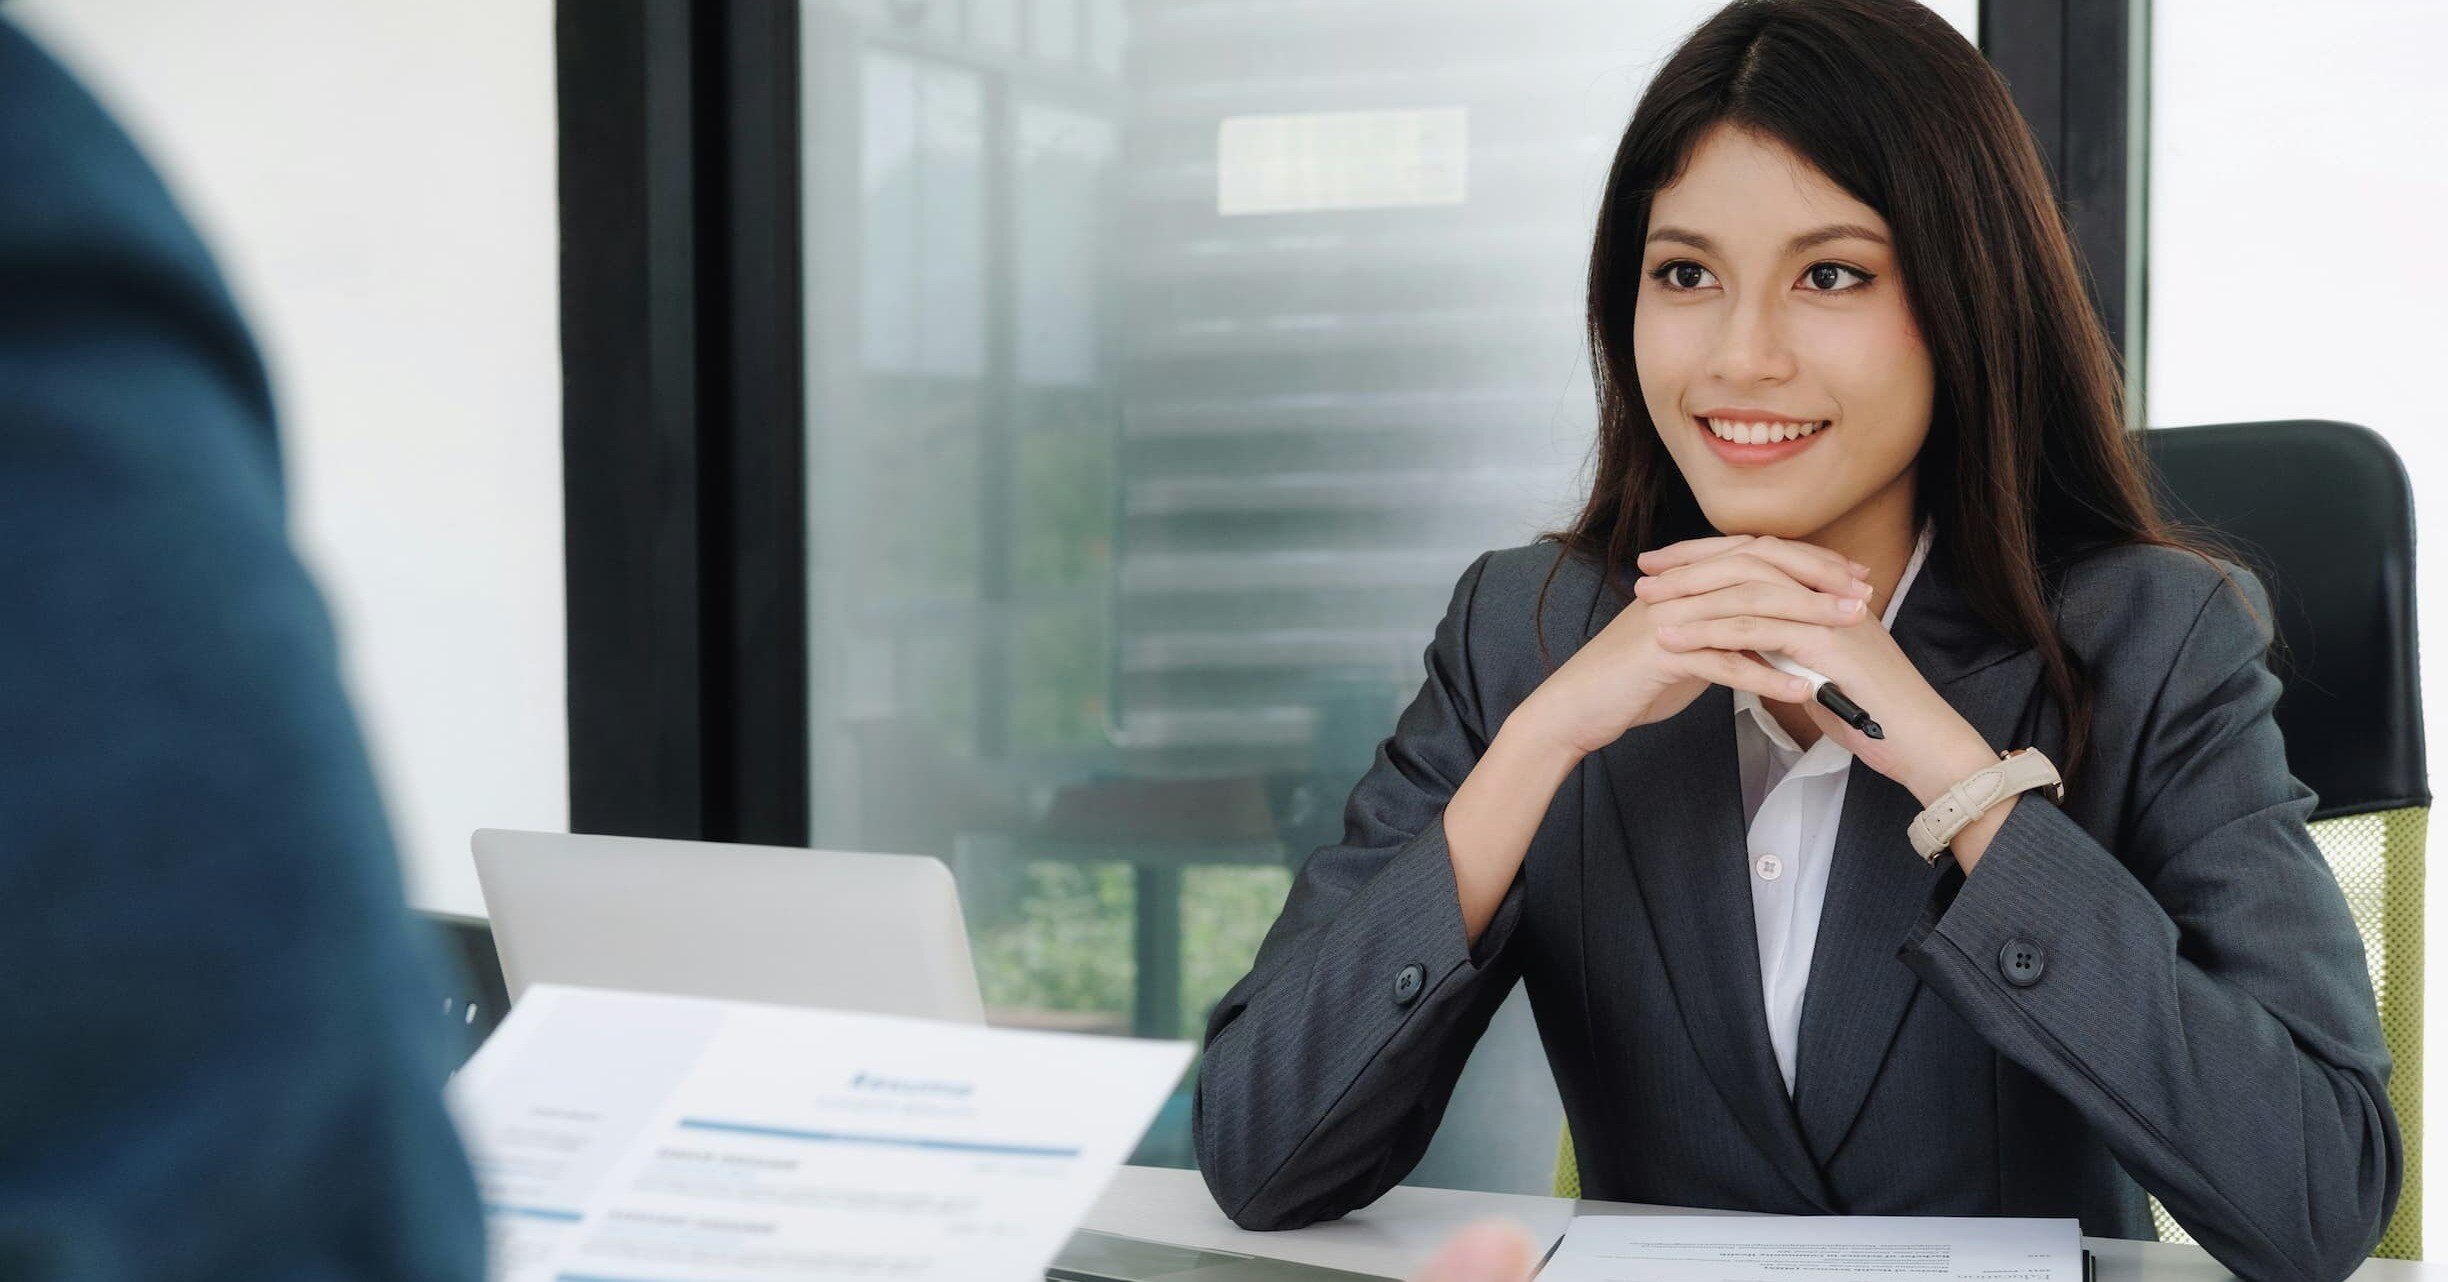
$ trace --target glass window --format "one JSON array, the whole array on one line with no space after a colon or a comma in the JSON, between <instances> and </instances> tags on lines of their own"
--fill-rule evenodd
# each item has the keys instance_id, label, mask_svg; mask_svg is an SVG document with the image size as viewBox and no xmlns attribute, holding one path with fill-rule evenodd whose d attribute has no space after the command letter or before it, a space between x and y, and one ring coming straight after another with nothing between
<instances>
[{"instance_id":1,"label":"glass window","mask_svg":"<svg viewBox=\"0 0 2448 1282\"><path fill-rule=\"evenodd\" d=\"M1306 853L1340 837L1342 802L1422 679L1421 655L1456 580L1478 554L1565 522L1577 504L1595 419L1582 336L1582 276L1606 165L1648 74L1714 3L1553 0L1531 5L967 0L965 37L946 36L930 14L952 0L872 8L805 4L814 837L820 845L936 854L959 878L992 1020L1009 1024L1196 1039L1214 999L1243 974ZM1543 1188L1561 1114L1518 998L1473 1060L1495 1105L1472 1111L1466 1083L1419 1180ZM1189 1162L1186 1090L1157 1122L1138 1160ZM1971 4L1944 6L1969 32Z\"/></svg>"}]
</instances>

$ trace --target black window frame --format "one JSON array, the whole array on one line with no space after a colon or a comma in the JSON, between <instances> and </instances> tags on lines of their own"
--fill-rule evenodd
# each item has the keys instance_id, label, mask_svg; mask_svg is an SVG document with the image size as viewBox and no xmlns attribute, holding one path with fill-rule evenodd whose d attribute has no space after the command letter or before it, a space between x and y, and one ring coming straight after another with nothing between
<instances>
[{"instance_id":1,"label":"black window frame","mask_svg":"<svg viewBox=\"0 0 2448 1282\"><path fill-rule=\"evenodd\" d=\"M556 12L571 830L579 832L798 845L808 833L808 736L799 180L798 7L791 0L562 0Z\"/></svg>"}]
</instances>

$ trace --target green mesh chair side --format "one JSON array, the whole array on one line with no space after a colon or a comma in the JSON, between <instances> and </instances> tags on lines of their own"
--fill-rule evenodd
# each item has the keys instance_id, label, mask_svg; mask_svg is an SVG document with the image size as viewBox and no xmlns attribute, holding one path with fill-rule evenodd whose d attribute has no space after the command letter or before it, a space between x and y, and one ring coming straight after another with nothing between
<instances>
[{"instance_id":1,"label":"green mesh chair side","mask_svg":"<svg viewBox=\"0 0 2448 1282\"><path fill-rule=\"evenodd\" d=\"M2312 419L2151 430L2143 434L2163 512L2183 524L2204 528L2235 547L2271 593L2281 650L2271 661L2286 685L2274 714L2288 743L2290 768L2320 799L2307 826L2337 877L2363 941L2385 1040L2394 1061L2388 1090L2401 1132L2405 1164L2400 1199L2374 1255L2402 1259L2421 1259L2421 1167L2424 854L2429 801L2416 654L2412 505L2403 465L2381 436L2357 425ZM1583 1190L1569 1127L1560 1137L1554 1192L1577 1199ZM2190 1238L2154 1197L2152 1214L2162 1241L2189 1242Z\"/></svg>"}]
</instances>

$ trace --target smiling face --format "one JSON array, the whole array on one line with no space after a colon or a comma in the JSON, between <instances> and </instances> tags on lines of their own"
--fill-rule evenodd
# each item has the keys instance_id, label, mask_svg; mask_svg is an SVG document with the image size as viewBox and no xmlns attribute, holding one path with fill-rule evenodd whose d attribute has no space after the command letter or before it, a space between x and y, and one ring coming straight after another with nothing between
<instances>
[{"instance_id":1,"label":"smiling face","mask_svg":"<svg viewBox=\"0 0 2448 1282\"><path fill-rule=\"evenodd\" d=\"M1887 222L1778 141L1722 124L1701 139L1682 175L1654 198L1644 249L1632 340L1642 395L1652 420L1711 524L1720 532L1776 535L1833 546L1885 543L1911 526L1915 458L1928 434L1934 390L1934 368L1905 296Z\"/></svg>"}]
</instances>

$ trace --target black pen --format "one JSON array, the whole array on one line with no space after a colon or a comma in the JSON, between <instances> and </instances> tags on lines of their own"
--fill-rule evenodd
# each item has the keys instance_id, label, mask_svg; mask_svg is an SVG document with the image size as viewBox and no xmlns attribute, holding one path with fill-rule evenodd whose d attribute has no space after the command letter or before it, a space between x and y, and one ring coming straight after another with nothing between
<instances>
[{"instance_id":1,"label":"black pen","mask_svg":"<svg viewBox=\"0 0 2448 1282\"><path fill-rule=\"evenodd\" d=\"M1871 739L1884 739L1883 731L1867 712L1849 698L1827 677L1779 652L1756 652L1764 662L1791 675L1802 677L1813 683L1815 699L1845 722Z\"/></svg>"}]
</instances>

